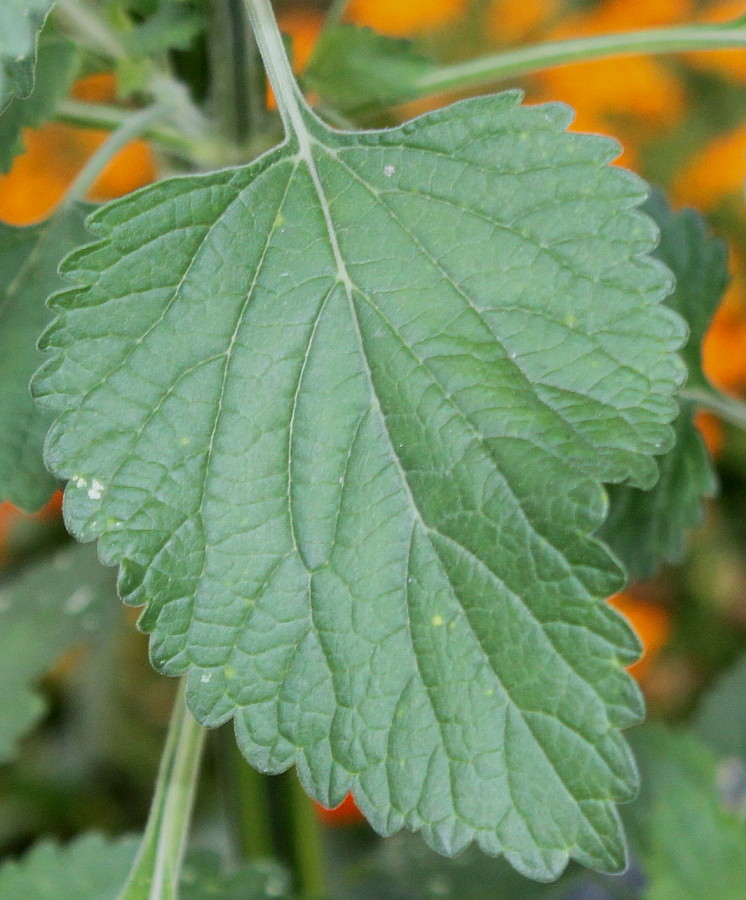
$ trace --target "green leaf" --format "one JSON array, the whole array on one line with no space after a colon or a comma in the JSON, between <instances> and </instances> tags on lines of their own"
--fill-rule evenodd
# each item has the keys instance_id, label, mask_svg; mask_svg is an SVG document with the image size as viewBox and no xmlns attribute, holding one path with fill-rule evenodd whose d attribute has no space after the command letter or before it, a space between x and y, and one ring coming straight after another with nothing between
<instances>
[{"instance_id":1,"label":"green leaf","mask_svg":"<svg viewBox=\"0 0 746 900\"><path fill-rule=\"evenodd\" d=\"M318 93L341 112L355 112L374 105L390 105L412 97L418 79L434 68L434 62L417 51L412 42L383 36L369 29L346 24L323 34L317 44L312 58L303 76L304 84Z\"/></svg>"},{"instance_id":2,"label":"green leaf","mask_svg":"<svg viewBox=\"0 0 746 900\"><path fill-rule=\"evenodd\" d=\"M29 381L41 358L36 348L38 337L52 317L45 304L48 297L63 285L58 273L59 261L73 248L85 241L84 216L91 207L75 206L61 211L45 223L25 228L16 228L0 222L0 500L7 500L31 512L46 503L58 483L45 469L42 456L43 443L52 417L33 403L29 390Z\"/></svg>"},{"instance_id":3,"label":"green leaf","mask_svg":"<svg viewBox=\"0 0 746 900\"><path fill-rule=\"evenodd\" d=\"M112 841L91 833L63 847L48 841L38 844L19 862L6 863L0 870L0 900L116 900L138 849L139 839L126 837ZM224 873L214 854L201 853L188 858L183 871L180 900L271 900L287 896L287 877L276 864L260 862L245 866L233 873Z\"/></svg>"},{"instance_id":4,"label":"green leaf","mask_svg":"<svg viewBox=\"0 0 746 900\"><path fill-rule=\"evenodd\" d=\"M54 0L4 0L0 7L0 113L12 97L28 97L33 87L37 40L50 9L54 5Z\"/></svg>"},{"instance_id":5,"label":"green leaf","mask_svg":"<svg viewBox=\"0 0 746 900\"><path fill-rule=\"evenodd\" d=\"M746 881L746 830L737 816L725 808L718 794L715 763L711 755L692 735L674 732L658 726L644 728L635 736L634 745L641 767L644 794L636 806L638 834L649 882L645 900L742 900Z\"/></svg>"},{"instance_id":6,"label":"green leaf","mask_svg":"<svg viewBox=\"0 0 746 900\"><path fill-rule=\"evenodd\" d=\"M694 720L694 729L704 744L709 747L719 758L740 760L742 765L746 766L746 705L743 700L746 695L746 656L743 656L734 666L723 675L705 695L699 707Z\"/></svg>"},{"instance_id":7,"label":"green leaf","mask_svg":"<svg viewBox=\"0 0 746 900\"><path fill-rule=\"evenodd\" d=\"M103 560L121 563L120 592L129 604L148 604L140 624L152 633L151 658L160 672L189 673L189 708L210 727L234 717L241 750L256 768L277 773L295 762L308 792L329 807L350 791L380 834L418 828L437 851L453 855L473 840L534 878L556 878L570 857L608 870L624 866L624 847L615 802L635 793L635 766L619 730L641 716L640 694L624 668L640 650L625 621L602 601L623 583L618 564L592 535L607 511L602 482L625 481L648 487L658 472L652 454L669 448L684 325L661 301L670 288L670 273L644 255L655 245L655 228L635 208L646 192L632 174L606 165L618 150L608 139L566 133L571 111L562 105L523 107L512 92L464 102L386 132L335 134L299 106L298 134L251 166L162 182L103 208L88 221L99 241L71 255L62 268L77 285L53 300L59 316L41 342L52 355L35 381L36 396L60 413L47 442L47 462L67 485L66 522L80 540L99 538Z\"/></svg>"},{"instance_id":8,"label":"green leaf","mask_svg":"<svg viewBox=\"0 0 746 900\"><path fill-rule=\"evenodd\" d=\"M705 445L693 419L695 406L682 401L681 412L675 424L675 446L658 460L660 477L652 490L642 491L630 486L617 486L610 489L610 512L600 534L624 564L633 578L649 578L664 561L675 563L683 559L687 532L700 524L703 515L702 498L713 496L717 489L717 480ZM724 242L710 233L703 218L691 209L674 214L661 193L655 192L644 208L661 229L661 239L655 254L676 276L676 288L666 302L685 319L690 329L690 337L682 353L688 369L687 387L711 386L702 370L702 342L728 283L727 250Z\"/></svg>"},{"instance_id":9,"label":"green leaf","mask_svg":"<svg viewBox=\"0 0 746 900\"><path fill-rule=\"evenodd\" d=\"M418 836L402 833L381 843L370 853L361 859L359 851L349 854L348 859L332 856L331 875L335 880L331 893L349 900L467 900L571 900L570 889L580 883L584 877L577 867L567 871L558 882L550 886L526 879L515 871L502 859L491 859L472 847L455 859L445 859L429 850Z\"/></svg>"},{"instance_id":10,"label":"green leaf","mask_svg":"<svg viewBox=\"0 0 746 900\"><path fill-rule=\"evenodd\" d=\"M115 588L113 574L99 563L93 548L74 545L57 551L50 557L23 570L19 575L0 584L0 680L6 692L0 708L0 762L6 762L15 756L15 743L37 724L45 711L45 702L34 689L35 683L63 653L79 643L90 639L101 627L107 606L114 602Z\"/></svg>"},{"instance_id":11,"label":"green leaf","mask_svg":"<svg viewBox=\"0 0 746 900\"><path fill-rule=\"evenodd\" d=\"M66 96L77 68L78 54L73 43L59 37L48 37L40 42L35 82L31 93L27 99L14 98L0 116L0 172L7 172L10 168L14 158L23 149L22 128L37 127L49 119L53 114L58 102Z\"/></svg>"},{"instance_id":12,"label":"green leaf","mask_svg":"<svg viewBox=\"0 0 746 900\"><path fill-rule=\"evenodd\" d=\"M199 34L204 25L204 14L190 3L179 0L162 0L157 5L154 12L134 27L126 37L127 46L131 53L137 56L149 56L153 54L162 53L165 48L187 50Z\"/></svg>"}]
</instances>

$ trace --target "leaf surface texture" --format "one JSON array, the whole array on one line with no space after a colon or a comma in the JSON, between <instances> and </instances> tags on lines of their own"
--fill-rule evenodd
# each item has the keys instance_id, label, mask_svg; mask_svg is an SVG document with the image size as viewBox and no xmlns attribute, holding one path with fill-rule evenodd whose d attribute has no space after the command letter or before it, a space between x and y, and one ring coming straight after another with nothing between
<instances>
[{"instance_id":1,"label":"leaf surface texture","mask_svg":"<svg viewBox=\"0 0 746 900\"><path fill-rule=\"evenodd\" d=\"M189 707L208 726L234 718L239 745L256 768L277 773L295 762L306 788L327 807L350 791L379 833L418 828L441 853L455 854L473 840L535 878L555 878L570 857L608 870L624 866L624 847L614 803L635 793L635 769L619 730L640 718L642 701L624 666L637 656L638 644L622 619L602 601L623 582L619 566L593 535L607 511L602 482L626 481L648 488L658 474L654 454L668 450L682 365L673 351L683 342L683 323L660 302L671 288L668 270L646 256L657 240L654 225L636 210L645 189L632 174L607 166L617 147L606 139L566 133L571 114L563 105L524 107L515 91L455 105L389 131L337 134L304 111L301 131L251 166L162 182L99 210L89 221L98 242L70 255L63 269L76 285L53 301L59 316L41 342L51 355L34 384L38 398L59 413L47 443L47 462L68 484L66 520L80 540L98 539L104 561L121 563L120 591L129 604L147 604L141 623L152 634L151 657L159 670L174 675L189 671Z\"/></svg>"}]
</instances>

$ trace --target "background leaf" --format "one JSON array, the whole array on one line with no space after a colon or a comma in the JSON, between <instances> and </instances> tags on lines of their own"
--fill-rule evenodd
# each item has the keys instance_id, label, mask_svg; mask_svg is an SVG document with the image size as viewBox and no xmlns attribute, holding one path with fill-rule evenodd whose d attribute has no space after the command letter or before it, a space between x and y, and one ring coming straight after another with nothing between
<instances>
[{"instance_id":1,"label":"background leaf","mask_svg":"<svg viewBox=\"0 0 746 900\"><path fill-rule=\"evenodd\" d=\"M29 511L38 510L49 498L58 483L44 467L42 455L43 444L51 417L32 402L28 383L40 360L36 346L39 336L52 317L45 302L63 284L57 272L61 258L87 238L83 223L88 207L77 205L61 211L44 223L26 228L16 228L0 222L0 500L7 500Z\"/></svg>"},{"instance_id":2,"label":"background leaf","mask_svg":"<svg viewBox=\"0 0 746 900\"><path fill-rule=\"evenodd\" d=\"M746 656L744 656L715 683L705 695L701 702L694 720L694 728L702 742L712 750L719 758L740 760L742 767L746 767L746 705L744 701L746 694Z\"/></svg>"},{"instance_id":3,"label":"background leaf","mask_svg":"<svg viewBox=\"0 0 746 900\"><path fill-rule=\"evenodd\" d=\"M698 526L703 514L701 498L713 496L717 488L716 477L705 445L693 419L695 408L692 403L682 402L680 414L675 423L676 442L673 448L658 459L659 479L651 490L643 491L631 486L612 486L609 491L611 511L599 534L624 563L632 578L649 578L664 561L675 563L683 558L687 531ZM728 283L727 252L724 242L710 233L702 216L692 210L674 213L660 192L654 192L644 208L661 229L660 243L654 254L674 272L677 286L666 302L685 319L690 329L689 339L682 353L688 368L687 386L710 386L702 369L702 342Z\"/></svg>"},{"instance_id":4,"label":"background leaf","mask_svg":"<svg viewBox=\"0 0 746 900\"><path fill-rule=\"evenodd\" d=\"M304 84L318 93L341 112L359 111L371 106L397 103L412 97L417 80L434 67L434 62L417 51L411 41L391 38L381 35L370 29L347 25L323 33L316 45L313 56L303 76Z\"/></svg>"},{"instance_id":5,"label":"background leaf","mask_svg":"<svg viewBox=\"0 0 746 900\"><path fill-rule=\"evenodd\" d=\"M349 790L379 833L418 828L439 852L455 854L473 840L535 878L555 878L570 857L609 870L624 866L624 847L614 801L634 794L635 768L619 729L639 719L642 701L625 668L639 649L625 622L602 600L623 582L616 562L592 535L606 512L601 482L628 480L645 488L658 474L653 455L670 447L684 324L659 302L670 288L670 273L645 255L656 241L653 225L633 208L644 198L644 187L632 174L606 165L618 150L608 139L566 133L572 113L564 106L521 107L515 91L461 103L390 131L341 134L329 131L304 108L304 131L251 166L163 182L102 209L88 221L99 241L69 256L63 270L80 286L55 297L59 317L41 342L52 355L35 381L36 394L60 413L47 442L47 463L65 479L67 524L82 541L99 538L103 560L121 563L120 591L129 603L148 603L141 624L152 633L151 658L168 675L189 671L190 709L207 726L235 717L239 745L255 767L276 773L296 762L305 787L326 806L335 806Z\"/></svg>"},{"instance_id":6,"label":"background leaf","mask_svg":"<svg viewBox=\"0 0 746 900\"><path fill-rule=\"evenodd\" d=\"M51 667L64 652L95 634L101 623L107 605L115 603L115 585L112 573L99 564L93 547L69 546L29 567L15 577L4 580L0 586L0 680L7 692L0 707L0 762L7 762L15 753L15 743L38 722L45 710L45 702L34 690L36 681Z\"/></svg>"},{"instance_id":7,"label":"background leaf","mask_svg":"<svg viewBox=\"0 0 746 900\"><path fill-rule=\"evenodd\" d=\"M130 837L111 841L94 834L81 837L64 848L49 841L38 844L19 862L6 863L0 870L0 900L116 900L138 849L139 839ZM287 878L278 865L260 862L226 874L213 854L200 853L191 855L184 866L180 895L181 900L279 900L287 895Z\"/></svg>"},{"instance_id":8,"label":"background leaf","mask_svg":"<svg viewBox=\"0 0 746 900\"><path fill-rule=\"evenodd\" d=\"M22 128L37 127L49 119L53 114L58 102L67 95L78 65L79 57L74 44L61 37L49 36L40 40L35 81L30 95L25 99L15 98L10 101L0 116L0 172L7 172L10 168L14 158L22 149Z\"/></svg>"},{"instance_id":9,"label":"background leaf","mask_svg":"<svg viewBox=\"0 0 746 900\"><path fill-rule=\"evenodd\" d=\"M717 788L715 762L709 751L690 734L673 732L662 726L648 726L636 733L633 743L641 768L643 794L631 811L637 819L633 831L641 848L649 883L644 900L741 900L746 882L746 829L736 815L724 807Z\"/></svg>"},{"instance_id":10,"label":"background leaf","mask_svg":"<svg viewBox=\"0 0 746 900\"><path fill-rule=\"evenodd\" d=\"M55 0L4 0L0 7L0 111L3 110L12 97L28 97L33 87L37 40L47 15Z\"/></svg>"}]
</instances>

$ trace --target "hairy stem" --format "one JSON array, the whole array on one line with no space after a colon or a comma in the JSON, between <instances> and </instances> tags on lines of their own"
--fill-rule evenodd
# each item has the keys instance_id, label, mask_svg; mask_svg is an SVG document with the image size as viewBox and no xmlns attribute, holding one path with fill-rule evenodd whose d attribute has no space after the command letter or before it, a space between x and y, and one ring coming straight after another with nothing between
<instances>
[{"instance_id":1,"label":"hairy stem","mask_svg":"<svg viewBox=\"0 0 746 900\"><path fill-rule=\"evenodd\" d=\"M117 900L178 900L178 888L184 852L189 831L191 816L206 732L196 721L186 707L185 696L186 680L182 679L176 699L162 758L148 822L141 846L127 881Z\"/></svg>"},{"instance_id":2,"label":"hairy stem","mask_svg":"<svg viewBox=\"0 0 746 900\"><path fill-rule=\"evenodd\" d=\"M479 87L533 72L572 63L618 56L645 54L663 54L687 51L746 48L746 25L739 22L726 26L709 25L651 29L628 33L602 35L533 45L437 68L423 75L416 84L415 95L420 96L467 88Z\"/></svg>"}]
</instances>

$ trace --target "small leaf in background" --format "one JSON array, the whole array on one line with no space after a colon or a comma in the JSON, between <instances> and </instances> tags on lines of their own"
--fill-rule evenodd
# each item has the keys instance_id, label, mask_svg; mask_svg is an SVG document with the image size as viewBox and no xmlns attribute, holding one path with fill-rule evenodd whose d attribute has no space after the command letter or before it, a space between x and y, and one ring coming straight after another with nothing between
<instances>
[{"instance_id":1,"label":"small leaf in background","mask_svg":"<svg viewBox=\"0 0 746 900\"><path fill-rule=\"evenodd\" d=\"M746 829L743 822L723 805L718 790L715 761L710 752L691 734L672 731L663 726L647 726L634 734L633 744L640 765L643 790L639 800L628 809L632 832L639 847L649 883L644 900L743 900L746 881Z\"/></svg>"},{"instance_id":2,"label":"small leaf in background","mask_svg":"<svg viewBox=\"0 0 746 900\"><path fill-rule=\"evenodd\" d=\"M114 900L118 897L139 846L139 839L132 837L111 840L95 834L80 837L66 846L47 841L34 846L20 861L7 863L0 868L0 900ZM188 856L183 869L180 900L279 900L287 896L288 879L281 867L269 862L261 862L244 866L233 872L225 872L214 854L199 853Z\"/></svg>"},{"instance_id":3,"label":"small leaf in background","mask_svg":"<svg viewBox=\"0 0 746 900\"><path fill-rule=\"evenodd\" d=\"M41 358L36 347L39 335L52 316L46 305L49 296L64 285L57 272L60 261L71 249L84 242L87 236L83 224L86 213L91 207L77 205L61 210L45 223L23 228L15 228L0 222L0 500L7 500L31 512L42 507L57 486L57 480L47 472L43 460L43 444L52 417L33 403L29 389L29 381Z\"/></svg>"},{"instance_id":4,"label":"small leaf in background","mask_svg":"<svg viewBox=\"0 0 746 900\"><path fill-rule=\"evenodd\" d=\"M0 172L8 172L15 157L23 148L22 130L27 127L38 127L51 117L59 101L67 95L78 65L78 53L74 45L65 39L51 36L42 38L39 45L35 84L27 99L14 98L0 115Z\"/></svg>"},{"instance_id":5,"label":"small leaf in background","mask_svg":"<svg viewBox=\"0 0 746 900\"><path fill-rule=\"evenodd\" d=\"M386 37L371 30L350 25L336 28L322 34L303 76L304 85L318 92L324 100L343 113L358 112L372 106L394 104L413 97L418 79L434 67L433 61L418 52L410 41Z\"/></svg>"},{"instance_id":6,"label":"small leaf in background","mask_svg":"<svg viewBox=\"0 0 746 900\"><path fill-rule=\"evenodd\" d=\"M702 498L713 496L717 487L716 477L701 435L693 420L695 410L692 403L684 401L675 424L676 442L672 449L658 459L660 477L652 490L644 491L628 486L611 486L609 515L599 533L621 560L633 578L649 578L663 562L679 562L684 554L687 532L700 524L703 515ZM690 329L689 341L682 353L688 368L687 387L710 386L702 370L702 341L728 284L727 253L724 242L710 233L703 218L691 209L674 214L661 193L654 192L644 208L661 229L660 243L654 254L674 272L676 288L666 302L686 320Z\"/></svg>"},{"instance_id":7,"label":"small leaf in background","mask_svg":"<svg viewBox=\"0 0 746 900\"><path fill-rule=\"evenodd\" d=\"M702 741L721 759L739 760L743 769L746 765L746 655L722 675L707 692L700 703L694 721L694 729Z\"/></svg>"},{"instance_id":8,"label":"small leaf in background","mask_svg":"<svg viewBox=\"0 0 746 900\"><path fill-rule=\"evenodd\" d=\"M522 106L516 91L463 102L388 131L341 134L325 128L304 105L288 141L250 166L162 182L96 212L89 223L99 241L68 256L62 269L77 285L54 300L59 316L41 341L51 356L35 381L36 395L60 414L47 442L47 462L68 483L65 521L81 540L99 539L103 560L121 563L120 591L129 604L148 604L140 624L151 633L151 657L160 672L189 675L189 708L210 727L235 717L240 749L257 768L278 773L296 762L305 787L323 806L335 806L349 791L379 833L421 829L432 847L452 856L473 840L539 880L557 877L570 857L607 870L623 868L626 853L614 801L634 795L636 770L620 730L641 717L640 694L624 668L640 650L625 622L604 601L623 581L616 562L593 536L605 512L604 482L627 481L649 488L658 474L654 455L668 450L683 366L674 351L683 342L684 323L660 302L671 288L670 272L647 256L657 237L651 221L636 210L646 189L632 174L610 166L618 147L606 139L566 132L572 113L564 105Z\"/></svg>"},{"instance_id":9,"label":"small leaf in background","mask_svg":"<svg viewBox=\"0 0 746 900\"><path fill-rule=\"evenodd\" d=\"M54 4L54 0L4 0L0 6L0 113L12 97L27 98L33 89L37 41L48 12Z\"/></svg>"},{"instance_id":10,"label":"small leaf in background","mask_svg":"<svg viewBox=\"0 0 746 900\"><path fill-rule=\"evenodd\" d=\"M35 690L35 683L67 650L91 638L99 628L106 606L117 602L114 574L98 562L94 548L71 545L22 570L20 574L0 582L0 681L5 693L0 709L0 762L6 762L15 756L17 740L35 726L45 712L45 702Z\"/></svg>"}]
</instances>

